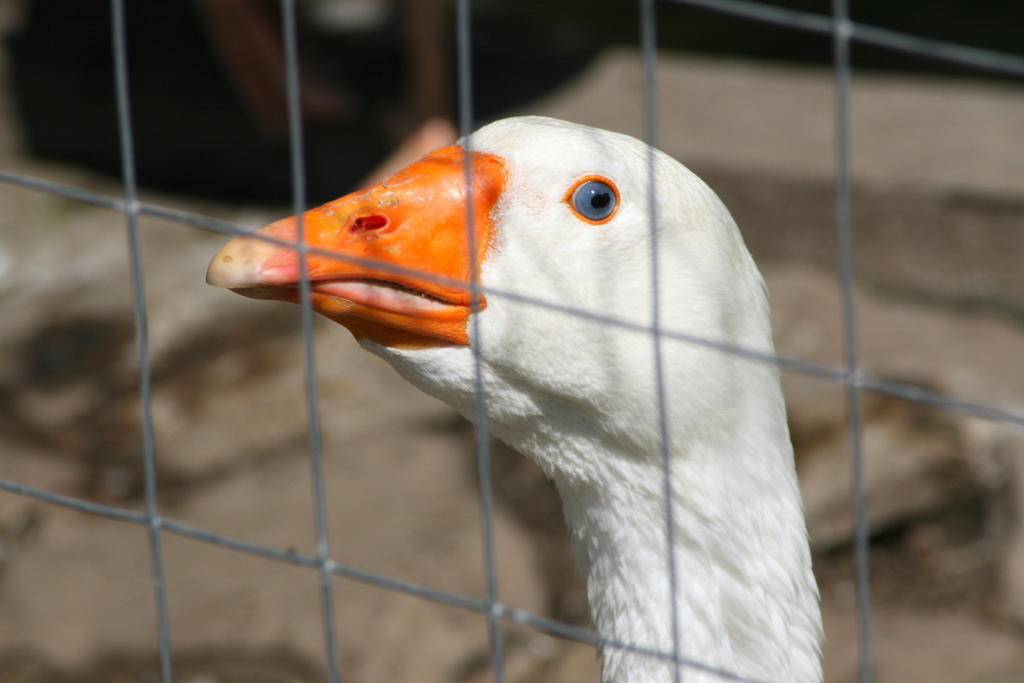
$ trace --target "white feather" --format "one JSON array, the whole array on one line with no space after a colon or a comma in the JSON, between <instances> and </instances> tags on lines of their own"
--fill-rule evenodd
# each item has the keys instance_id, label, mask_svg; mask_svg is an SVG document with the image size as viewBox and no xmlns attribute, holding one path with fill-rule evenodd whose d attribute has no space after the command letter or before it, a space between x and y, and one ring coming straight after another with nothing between
<instances>
[{"instance_id":1,"label":"white feather","mask_svg":"<svg viewBox=\"0 0 1024 683\"><path fill-rule=\"evenodd\" d=\"M646 330L653 318L647 146L628 136L545 118L527 117L497 121L472 135L471 148L504 157L510 175L494 216L495 238L480 275L489 305L471 320L480 336L486 407L493 434L540 464L560 491L579 569L587 579L592 619L602 636L671 653L671 609L653 337ZM782 681L820 681L820 614L777 370L773 366L683 341L663 338L662 349L675 530L673 541L677 574L680 645L682 657L746 676ZM727 209L698 177L662 152L654 152L661 328L763 352L773 351L766 295L760 276ZM417 386L473 418L474 364L470 347L399 350L363 342ZM576 181L590 173L609 177L620 189L621 204L614 218L602 226L575 217L563 198ZM607 646L601 655L605 682L654 683L672 680L670 665L658 659ZM633 328L565 313L564 306L623 321ZM502 291L564 307L547 308L499 295ZM705 680L700 671L684 670L686 681Z\"/></svg>"}]
</instances>

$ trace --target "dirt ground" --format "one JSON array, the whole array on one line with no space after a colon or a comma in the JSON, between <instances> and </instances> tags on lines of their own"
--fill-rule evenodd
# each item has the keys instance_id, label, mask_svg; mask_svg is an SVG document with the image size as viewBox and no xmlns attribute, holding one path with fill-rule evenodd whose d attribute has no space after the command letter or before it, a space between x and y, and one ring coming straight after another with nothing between
<instances>
[{"instance_id":1,"label":"dirt ground","mask_svg":"<svg viewBox=\"0 0 1024 683\"><path fill-rule=\"evenodd\" d=\"M1024 413L1024 153L1024 90L1003 85L874 76L856 77L852 108L855 242L860 351L867 372L970 400ZM863 394L871 550L872 642L879 681L1024 681L1024 428L870 393ZM150 329L161 515L274 548L314 553L298 315L293 307L248 300L204 286L203 269L223 237L146 217L141 221ZM0 184L0 477L32 486L133 509L143 508L139 414L124 220L115 213L13 186ZM831 82L827 71L664 56L659 69L661 146L704 176L734 213L768 280L780 354L838 365L842 356L833 220ZM418 393L354 344L342 327L316 322L331 555L346 566L471 597L483 596L483 560L472 431L445 406ZM0 497L0 681L24 683L158 681L154 609L145 529L2 493ZM176 679L187 682L320 681L325 669L316 572L163 533ZM344 681L491 681L484 616L351 579L333 581ZM825 665L828 681L856 681L856 640L843 391L836 385L787 371L784 383L826 621ZM494 445L495 534L500 598L507 605L586 627L583 587L573 574L558 502L550 485L526 459ZM641 74L634 52L613 50L560 93L529 110L638 134ZM507 622L502 627L510 681L597 681L594 648ZM0 168L116 195L117 182L25 156L14 123L8 110L0 117ZM254 227L288 211L279 207L234 207L148 194L146 200Z\"/></svg>"}]
</instances>

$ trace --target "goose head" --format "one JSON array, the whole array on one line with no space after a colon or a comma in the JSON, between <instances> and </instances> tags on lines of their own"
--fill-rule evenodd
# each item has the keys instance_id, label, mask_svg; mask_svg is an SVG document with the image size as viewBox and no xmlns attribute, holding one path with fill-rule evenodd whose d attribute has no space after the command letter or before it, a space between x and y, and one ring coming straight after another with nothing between
<instances>
[{"instance_id":1,"label":"goose head","mask_svg":"<svg viewBox=\"0 0 1024 683\"><path fill-rule=\"evenodd\" d=\"M293 244L302 225L313 308L349 329L364 348L384 358L413 384L474 419L479 387L491 432L538 463L559 488L596 626L605 635L670 650L662 452L670 453L680 587L679 611L686 653L695 659L785 680L816 680L820 621L776 368L691 342L695 338L769 353L773 347L763 282L729 213L711 189L679 162L629 136L536 116L496 121L473 134L468 142L472 164L467 174L465 143L438 150L374 186L263 228L257 236L232 240L211 261L207 282L253 297L298 301L299 260ZM665 681L665 670L606 649L603 668L608 681ZM670 336L654 337L654 325Z\"/></svg>"},{"instance_id":2,"label":"goose head","mask_svg":"<svg viewBox=\"0 0 1024 683\"><path fill-rule=\"evenodd\" d=\"M654 150L656 228L653 232L648 148L632 137L546 118L524 117L493 122L473 135L469 222L463 147L442 148L373 187L313 209L302 216L305 241L315 251L308 256L313 308L348 328L367 350L386 358L408 381L473 416L476 373L472 340L478 344L488 415L494 431L513 440L525 420L535 425L558 403L557 414L602 427L604 435L631 452L658 453L658 428L652 335L653 309L652 239L657 242L659 274L659 324L664 330L757 349L771 348L768 316L760 278L725 207L699 178L663 153ZM299 221L292 216L256 232L279 243L241 237L223 248L210 263L207 282L253 297L298 301L298 254L280 243L295 242ZM672 432L713 430L713 422L736 398L725 369L735 362L726 355L672 340L662 343L671 403L686 407L672 413ZM552 476L572 463L548 461L542 463ZM471 294L474 267L480 292L474 304Z\"/></svg>"}]
</instances>

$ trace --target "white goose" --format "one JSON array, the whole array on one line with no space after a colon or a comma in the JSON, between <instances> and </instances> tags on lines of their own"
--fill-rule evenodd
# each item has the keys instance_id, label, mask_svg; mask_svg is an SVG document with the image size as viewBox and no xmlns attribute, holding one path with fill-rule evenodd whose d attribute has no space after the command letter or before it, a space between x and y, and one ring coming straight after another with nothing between
<instances>
[{"instance_id":1,"label":"white goose","mask_svg":"<svg viewBox=\"0 0 1024 683\"><path fill-rule=\"evenodd\" d=\"M409 382L474 417L474 360L469 346L472 326L479 326L487 413L493 434L536 461L558 486L596 630L610 639L671 653L671 608L653 347L651 334L499 295L506 292L648 326L652 318L647 145L627 136L546 118L528 117L496 121L472 135L474 228L480 282L487 291L474 314L465 282L470 279L463 150L458 146L440 149L373 187L304 213L305 238L311 246L406 268L402 272L311 254L308 264L316 310L347 327L366 349L388 360ZM745 676L781 681L820 681L821 618L777 371L773 366L666 338L663 351L674 518L680 651L683 657ZM688 169L661 152L655 152L662 328L767 352L773 349L764 284L730 215L714 193ZM260 240L239 237L214 256L207 282L257 297L297 301L298 263L295 251ZM666 661L607 646L602 651L603 680L610 683L652 683L673 679ZM259 232L294 242L297 220L289 217ZM705 673L684 669L685 681L705 680Z\"/></svg>"}]
</instances>

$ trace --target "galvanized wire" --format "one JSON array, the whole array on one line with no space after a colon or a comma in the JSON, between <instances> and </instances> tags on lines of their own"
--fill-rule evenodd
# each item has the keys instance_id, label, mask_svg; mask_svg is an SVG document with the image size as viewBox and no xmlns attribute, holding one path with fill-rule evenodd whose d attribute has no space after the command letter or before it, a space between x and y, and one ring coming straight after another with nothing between
<instances>
[{"instance_id":1,"label":"galvanized wire","mask_svg":"<svg viewBox=\"0 0 1024 683\"><path fill-rule=\"evenodd\" d=\"M640 37L643 68L643 107L644 115L643 138L647 146L646 154L647 194L651 268L651 335L659 452L662 480L663 514L665 528L666 570L670 601L669 611L671 652L675 661L672 672L673 683L682 681L682 671L678 662L682 649L679 607L679 582L675 549L674 497L667 411L661 324L661 280L658 229L656 166L657 128L657 93L656 66L657 46L655 0L639 0Z\"/></svg>"},{"instance_id":2,"label":"galvanized wire","mask_svg":"<svg viewBox=\"0 0 1024 683\"><path fill-rule=\"evenodd\" d=\"M899 380L875 376L862 371L855 377L849 377L844 369L775 353L770 353L688 333L662 328L660 333L665 339L699 346L753 361L774 365L781 369L821 380L842 384L853 382L865 390L906 400L930 405L952 412L993 422L1024 426L1024 413L947 394ZM481 292L488 298L505 299L581 318L628 331L653 334L653 327L611 315L603 314L498 288L481 286ZM117 211L125 211L126 203L116 198L67 185L0 170L0 183L36 190ZM138 201L138 214L179 223L226 236L250 235L246 228L221 220L177 209ZM307 253L325 256L351 263L373 267L391 273L416 276L441 284L459 286L463 284L456 280L417 270L379 261L348 256L324 249L307 247ZM295 244L264 235L251 236L286 248L295 248Z\"/></svg>"},{"instance_id":3,"label":"galvanized wire","mask_svg":"<svg viewBox=\"0 0 1024 683\"><path fill-rule=\"evenodd\" d=\"M853 246L853 228L851 210L851 187L849 158L850 134L849 118L851 69L850 62L850 25L846 0L833 0L833 64L835 87L835 205L838 269L842 313L844 368L848 380L855 380L859 373L859 359L854 287ZM871 636L869 582L869 532L865 499L862 413L860 402L861 392L857 381L846 381L844 385L851 478L850 493L852 507L858 635L859 674L861 683L870 683L873 679L873 658L871 652Z\"/></svg>"},{"instance_id":4,"label":"galvanized wire","mask_svg":"<svg viewBox=\"0 0 1024 683\"><path fill-rule=\"evenodd\" d=\"M850 40L897 52L920 56L924 58L977 69L1002 73L1014 76L1024 76L1024 57L915 35L850 21L847 25ZM747 0L667 0L675 3L699 7L715 12L786 28L832 36L834 29L833 21L830 16L775 6Z\"/></svg>"},{"instance_id":5,"label":"galvanized wire","mask_svg":"<svg viewBox=\"0 0 1024 683\"><path fill-rule=\"evenodd\" d=\"M158 508L147 323L143 272L138 233L138 216L145 215L228 235L246 234L245 229L213 218L138 201L129 99L126 35L123 0L111 0L114 65L124 198L120 199L58 183L0 170L0 182L46 192L120 212L126 217L138 356L146 505L143 513L69 497L0 478L0 489L91 514L145 526L148 532L163 682L173 682L170 630L160 537L162 531L319 571L329 679L339 681L331 579L336 576L483 614L488 618L490 649L496 681L504 680L499 620L515 621L571 640L651 656L728 680L747 681L751 679L680 656L677 615L673 614L673 648L669 653L608 639L589 631L507 607L498 601L494 552L486 408L481 369L482 340L477 326L472 326L476 379L477 453L484 541L486 597L482 600L414 584L342 564L331 558L328 541L310 292L305 268L300 286L312 486L317 545L315 556L274 548L215 533L160 516ZM472 294L517 301L651 335L657 361L664 340L694 344L845 386L851 457L861 681L872 680L868 586L868 532L864 496L859 391L868 390L987 420L1024 426L1024 415L1004 407L988 405L887 378L868 375L859 369L854 295L849 163L849 43L858 42L983 70L1024 76L1024 58L850 22L844 0L834 0L832 17L740 0L671 0L743 18L833 37L836 87L836 218L843 317L844 363L839 368L745 348L660 327L657 258L652 275L655 295L653 323L648 325L481 286L474 261ZM297 215L305 209L305 186L293 0L282 0L294 209ZM456 7L457 62L459 81L459 122L465 145L468 178L472 124L471 33L469 0L459 0ZM654 0L640 0L644 77L645 139L654 146L656 138L655 42ZM336 254L306 246L300 226L298 245L265 238L298 251L301 262L314 253L452 284L461 284L414 270ZM659 368L659 421L664 445L667 433L662 376ZM476 258L473 205L467 200L471 260ZM667 457L662 453L666 480L666 528L672 527ZM675 571L669 566L671 595L676 596ZM673 557L672 536L668 536L669 558ZM653 182L649 202L654 212Z\"/></svg>"},{"instance_id":6,"label":"galvanized wire","mask_svg":"<svg viewBox=\"0 0 1024 683\"><path fill-rule=\"evenodd\" d=\"M293 211L296 215L297 225L296 250L298 254L299 272L300 315L304 358L304 383L307 413L307 428L310 462L313 510L321 597L322 623L329 682L336 683L340 680L337 652L330 549L327 522L326 498L324 488L322 436L316 365L316 355L309 274L306 266L308 251L303 226L302 214L306 208L306 182L300 99L297 37L294 0L281 0L282 27L286 80L286 94L292 181Z\"/></svg>"},{"instance_id":7,"label":"galvanized wire","mask_svg":"<svg viewBox=\"0 0 1024 683\"><path fill-rule=\"evenodd\" d=\"M492 468L483 369L484 339L480 325L473 322L470 326L470 346L473 359L474 411L474 429L478 484L482 529L489 650L495 683L504 683L505 677L502 638L498 617L502 607L499 601L493 531L493 509ZM474 313L480 310L482 288L480 282L475 221L486 218L475 216L472 192L472 133L474 128L471 23L471 0L456 0L456 42L458 121L463 150L464 172L466 186L465 205L468 258L470 271L470 291L471 307Z\"/></svg>"},{"instance_id":8,"label":"galvanized wire","mask_svg":"<svg viewBox=\"0 0 1024 683\"><path fill-rule=\"evenodd\" d=\"M401 593L440 604L485 614L494 613L500 619L532 626L540 630L579 642L643 655L672 662L671 653L606 638L585 629L534 615L528 612L503 605L495 608L486 601L386 576L334 561L330 568L335 575L387 590ZM319 557L287 549L281 549L213 532L172 519L162 518L161 530L180 536L255 556L313 569L320 567ZM57 493L0 478L0 490L24 496L85 513L114 520L143 525L148 523L145 513L93 502ZM724 680L758 683L765 681L740 675L693 660L681 657L678 662L687 668L713 674Z\"/></svg>"},{"instance_id":9,"label":"galvanized wire","mask_svg":"<svg viewBox=\"0 0 1024 683\"><path fill-rule=\"evenodd\" d=\"M165 575L160 534L161 519L158 513L155 442L152 412L152 394L149 351L148 319L146 307L142 260L138 231L138 205L134 145L130 107L125 18L123 0L111 0L111 24L117 116L126 227L130 266L133 316L135 328L143 450L146 521L154 595L162 680L166 683L173 683L172 655Z\"/></svg>"}]
</instances>

